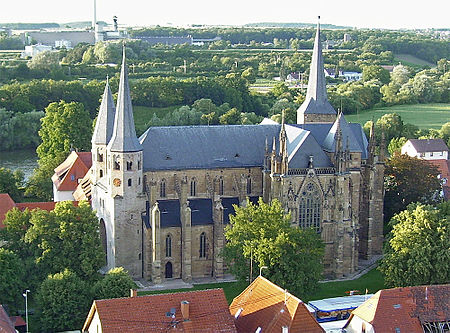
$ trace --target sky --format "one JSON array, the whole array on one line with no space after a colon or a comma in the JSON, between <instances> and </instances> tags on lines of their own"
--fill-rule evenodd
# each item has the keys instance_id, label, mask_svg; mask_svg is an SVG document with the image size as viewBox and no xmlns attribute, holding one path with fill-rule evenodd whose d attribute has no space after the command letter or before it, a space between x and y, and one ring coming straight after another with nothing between
<instances>
[{"instance_id":1,"label":"sky","mask_svg":"<svg viewBox=\"0 0 450 333\"><path fill-rule=\"evenodd\" d=\"M219 25L239 25L258 22L317 23L317 16L321 15L321 23L349 26L359 28L413 29L432 28L450 28L450 2L446 0L429 0L425 1L411 0L299 0L228 0L222 1L208 0L97 0L97 19L111 23L114 15L118 17L119 25L130 26L172 25L181 26L192 24ZM78 21L91 21L93 17L93 0L0 0L0 23L23 22L51 22L62 23Z\"/></svg>"}]
</instances>

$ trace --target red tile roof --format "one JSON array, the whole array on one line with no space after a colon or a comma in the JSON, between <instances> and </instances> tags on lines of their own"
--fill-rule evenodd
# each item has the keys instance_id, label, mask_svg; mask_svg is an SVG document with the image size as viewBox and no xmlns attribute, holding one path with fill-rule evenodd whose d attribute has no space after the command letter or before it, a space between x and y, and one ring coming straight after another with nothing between
<instances>
[{"instance_id":1,"label":"red tile roof","mask_svg":"<svg viewBox=\"0 0 450 333\"><path fill-rule=\"evenodd\" d=\"M26 323L24 319L20 316L11 316L10 318L12 322L15 327L26 326Z\"/></svg>"},{"instance_id":2,"label":"red tile roof","mask_svg":"<svg viewBox=\"0 0 450 333\"><path fill-rule=\"evenodd\" d=\"M78 152L72 151L65 161L60 164L55 170L52 180L54 185L58 191L75 191L78 184L79 179L81 179L85 176L89 169L92 165L91 153L85 152Z\"/></svg>"},{"instance_id":3,"label":"red tile roof","mask_svg":"<svg viewBox=\"0 0 450 333\"><path fill-rule=\"evenodd\" d=\"M408 287L381 290L353 311L346 327L355 315L370 323L374 328L375 332L394 332L396 328L400 329L400 332L417 333L423 333L422 324L426 322L441 322L450 320L450 284L443 285Z\"/></svg>"},{"instance_id":4,"label":"red tile roof","mask_svg":"<svg viewBox=\"0 0 450 333\"><path fill-rule=\"evenodd\" d=\"M236 317L235 322L238 332L255 332L259 326L263 332L281 332L283 326L287 326L290 332L324 332L324 331L310 313L303 302L299 299L261 276L256 279L238 296L233 301L230 306L230 311L232 315ZM236 315L240 311L239 317Z\"/></svg>"},{"instance_id":5,"label":"red tile roof","mask_svg":"<svg viewBox=\"0 0 450 333\"><path fill-rule=\"evenodd\" d=\"M98 314L101 324L102 332L167 332L237 332L228 309L228 305L222 288L210 290L132 297L94 301L82 331L87 331L95 314ZM189 301L189 320L184 322L181 312L181 301ZM166 315L175 307L175 319Z\"/></svg>"},{"instance_id":6,"label":"red tile roof","mask_svg":"<svg viewBox=\"0 0 450 333\"><path fill-rule=\"evenodd\" d=\"M38 208L43 210L50 211L54 209L57 202L33 202L15 203L10 196L6 193L0 193L0 229L5 227L3 223L6 213L10 210L15 207L22 211L26 209L33 210ZM78 205L78 201L73 201L73 203L76 207Z\"/></svg>"},{"instance_id":7,"label":"red tile roof","mask_svg":"<svg viewBox=\"0 0 450 333\"><path fill-rule=\"evenodd\" d=\"M4 226L3 221L7 212L13 208L17 206L16 205L10 196L6 193L0 193L0 229L5 227Z\"/></svg>"},{"instance_id":8,"label":"red tile roof","mask_svg":"<svg viewBox=\"0 0 450 333\"><path fill-rule=\"evenodd\" d=\"M428 160L426 161L436 167L439 171L441 180L444 182L443 186L444 196L446 200L450 200L450 160L441 159L439 160Z\"/></svg>"},{"instance_id":9,"label":"red tile roof","mask_svg":"<svg viewBox=\"0 0 450 333\"><path fill-rule=\"evenodd\" d=\"M3 333L16 333L16 331L12 322L1 304L0 305L0 332Z\"/></svg>"}]
</instances>

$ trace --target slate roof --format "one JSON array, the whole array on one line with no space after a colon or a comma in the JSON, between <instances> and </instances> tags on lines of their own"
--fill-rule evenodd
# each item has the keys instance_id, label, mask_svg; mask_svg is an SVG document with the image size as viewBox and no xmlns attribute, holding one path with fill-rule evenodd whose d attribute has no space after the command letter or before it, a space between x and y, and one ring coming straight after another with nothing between
<instances>
[{"instance_id":1,"label":"slate roof","mask_svg":"<svg viewBox=\"0 0 450 333\"><path fill-rule=\"evenodd\" d=\"M191 225L199 225L214 224L212 214L212 199L189 199L189 206L191 209Z\"/></svg>"},{"instance_id":2,"label":"slate roof","mask_svg":"<svg viewBox=\"0 0 450 333\"><path fill-rule=\"evenodd\" d=\"M281 125L224 125L222 126L195 126L151 127L139 138L144 150L144 171L159 170L227 168L263 166L266 137L270 143L273 137L278 137Z\"/></svg>"},{"instance_id":3,"label":"slate roof","mask_svg":"<svg viewBox=\"0 0 450 333\"><path fill-rule=\"evenodd\" d=\"M181 227L180 210L180 204L178 199L171 200L158 200L158 205L160 212L160 223L161 227Z\"/></svg>"},{"instance_id":4,"label":"slate roof","mask_svg":"<svg viewBox=\"0 0 450 333\"><path fill-rule=\"evenodd\" d=\"M352 129L342 113L340 113L337 118L324 140L322 145L324 149L330 152L336 152L336 137L338 129L340 127L342 142L342 146L343 150L347 150L347 142L348 144L348 148L350 152L362 152L361 146L356 138Z\"/></svg>"},{"instance_id":5,"label":"slate roof","mask_svg":"<svg viewBox=\"0 0 450 333\"><path fill-rule=\"evenodd\" d=\"M230 306L230 312L235 318L235 325L239 332L255 332L259 326L262 332L282 332L282 327L287 325L289 332L302 332L306 333L315 332L324 332L324 331L310 313L304 303L299 299L263 277L259 276L238 296L233 300ZM240 311L239 315L236 314Z\"/></svg>"},{"instance_id":6,"label":"slate roof","mask_svg":"<svg viewBox=\"0 0 450 333\"><path fill-rule=\"evenodd\" d=\"M436 152L449 151L449 150L443 139L438 138L440 139L410 139L408 140L412 145L416 151L420 153L431 152Z\"/></svg>"},{"instance_id":7,"label":"slate roof","mask_svg":"<svg viewBox=\"0 0 450 333\"><path fill-rule=\"evenodd\" d=\"M423 332L421 325L425 322L441 322L450 320L450 284L444 285L422 286L397 288L381 290L353 311L346 325L347 327L353 316L357 316L365 321L370 323L374 328L375 332L394 332L397 327L400 332L419 333Z\"/></svg>"},{"instance_id":8,"label":"slate roof","mask_svg":"<svg viewBox=\"0 0 450 333\"><path fill-rule=\"evenodd\" d=\"M87 332L96 311L99 317L103 333L116 332L201 332L213 332L232 333L237 332L228 308L226 299L222 289L196 291L122 298L102 300L95 300L93 303L82 330ZM189 301L189 321L182 320L181 301ZM171 309L175 309L175 318L166 315Z\"/></svg>"},{"instance_id":9,"label":"slate roof","mask_svg":"<svg viewBox=\"0 0 450 333\"><path fill-rule=\"evenodd\" d=\"M125 55L125 48L123 54L123 59L121 71L116 110L114 122L114 127L111 139L108 144L107 149L113 152L132 152L141 151L142 148L136 136L133 114L131 99L128 80L128 73Z\"/></svg>"},{"instance_id":10,"label":"slate roof","mask_svg":"<svg viewBox=\"0 0 450 333\"><path fill-rule=\"evenodd\" d=\"M306 97L305 100L299 108L297 112L308 114L336 114L336 112L328 100L326 89L326 83L324 71L324 65L320 35L320 24L318 24L315 39L311 63L310 68L310 72Z\"/></svg>"},{"instance_id":11,"label":"slate roof","mask_svg":"<svg viewBox=\"0 0 450 333\"><path fill-rule=\"evenodd\" d=\"M224 224L228 224L230 219L229 220L229 215L235 213L235 209L234 209L233 205L235 205L239 206L239 198L237 197L232 197L226 198L228 197L223 197L222 199L221 197L223 209L223 222Z\"/></svg>"},{"instance_id":12,"label":"slate roof","mask_svg":"<svg viewBox=\"0 0 450 333\"><path fill-rule=\"evenodd\" d=\"M311 154L313 157L315 167L331 167L333 165L328 156L324 152L313 136L310 132L297 127L286 125L286 133L288 142L287 146L288 154L288 168L307 168Z\"/></svg>"},{"instance_id":13,"label":"slate roof","mask_svg":"<svg viewBox=\"0 0 450 333\"><path fill-rule=\"evenodd\" d=\"M98 144L107 145L110 140L111 139L114 125L115 107L114 102L108 81L107 81L98 114L92 139L92 144Z\"/></svg>"}]
</instances>

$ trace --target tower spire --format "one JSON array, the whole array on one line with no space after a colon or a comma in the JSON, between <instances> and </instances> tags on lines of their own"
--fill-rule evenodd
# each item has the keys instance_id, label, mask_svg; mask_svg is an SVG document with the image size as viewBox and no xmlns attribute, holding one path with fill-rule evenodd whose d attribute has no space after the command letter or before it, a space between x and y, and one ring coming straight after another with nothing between
<instances>
[{"instance_id":1,"label":"tower spire","mask_svg":"<svg viewBox=\"0 0 450 333\"><path fill-rule=\"evenodd\" d=\"M109 84L108 76L107 79L103 95L101 104L99 110L95 127L93 134L92 140L92 144L103 145L107 145L109 142L112 136L114 124L115 108L113 99Z\"/></svg>"},{"instance_id":2,"label":"tower spire","mask_svg":"<svg viewBox=\"0 0 450 333\"><path fill-rule=\"evenodd\" d=\"M318 21L312 56L307 92L305 100L298 110L297 123L303 123L307 114L322 115L336 115L336 112L329 102L328 99L326 89L326 83L324 71L324 62L322 53L320 23L320 16L318 16ZM323 122L320 118L317 122ZM335 119L333 117L329 119Z\"/></svg>"},{"instance_id":3,"label":"tower spire","mask_svg":"<svg viewBox=\"0 0 450 333\"><path fill-rule=\"evenodd\" d=\"M125 44L123 47L123 58L120 79L117 102L116 114L114 124L114 128L112 137L108 145L108 149L115 152L130 152L141 151L142 147L139 142L136 134L130 93L128 79L128 72L126 63Z\"/></svg>"}]
</instances>

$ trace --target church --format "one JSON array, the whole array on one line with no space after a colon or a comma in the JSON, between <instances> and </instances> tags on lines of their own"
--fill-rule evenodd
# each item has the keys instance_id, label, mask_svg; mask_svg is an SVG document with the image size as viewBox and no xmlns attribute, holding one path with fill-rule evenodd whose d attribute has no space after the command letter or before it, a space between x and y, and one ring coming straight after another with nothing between
<instances>
[{"instance_id":1,"label":"church","mask_svg":"<svg viewBox=\"0 0 450 333\"><path fill-rule=\"evenodd\" d=\"M291 217L292 227L313 228L320 234L325 245L324 276L339 278L350 275L358 268L358 259L366 259L381 253L383 238L383 181L384 165L382 144L377 155L373 129L368 141L360 124L348 123L342 113L337 113L328 101L320 36L320 27L317 26L306 99L297 112L297 124L278 124L269 120L257 125L150 127L140 138L136 136L125 55L122 64L117 103L115 107L109 85L106 85L92 139L92 165L90 173L92 205L100 221L100 233L107 260L107 269L122 265L133 277L147 279L155 283L174 278L180 278L186 281L200 277L222 277L227 268L219 253L225 244L224 229L236 205L245 205L247 201L256 202L260 196L266 203L278 199Z\"/></svg>"}]
</instances>

